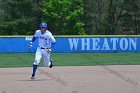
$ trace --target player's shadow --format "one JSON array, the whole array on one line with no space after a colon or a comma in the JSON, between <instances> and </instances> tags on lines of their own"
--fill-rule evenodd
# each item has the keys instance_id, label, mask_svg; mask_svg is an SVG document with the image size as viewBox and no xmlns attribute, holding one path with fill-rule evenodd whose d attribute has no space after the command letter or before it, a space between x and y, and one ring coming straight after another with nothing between
<instances>
[{"instance_id":1,"label":"player's shadow","mask_svg":"<svg viewBox=\"0 0 140 93\"><path fill-rule=\"evenodd\" d=\"M50 81L52 79L36 79L30 80L32 79L29 79L25 80L15 80L18 81Z\"/></svg>"}]
</instances>

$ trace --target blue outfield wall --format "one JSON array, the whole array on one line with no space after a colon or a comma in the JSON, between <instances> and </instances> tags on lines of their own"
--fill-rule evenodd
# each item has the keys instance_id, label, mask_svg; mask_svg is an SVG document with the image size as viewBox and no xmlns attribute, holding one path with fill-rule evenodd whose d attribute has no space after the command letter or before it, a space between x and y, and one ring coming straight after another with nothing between
<instances>
[{"instance_id":1,"label":"blue outfield wall","mask_svg":"<svg viewBox=\"0 0 140 93\"><path fill-rule=\"evenodd\" d=\"M138 36L101 36L82 36L78 37L74 36L72 37L57 37L59 36L55 37L57 42L52 50L52 52L70 52L68 53L75 52L140 52L140 37ZM11 52L9 53L16 52L26 52L24 53L31 52L35 52L37 47L37 44L38 40L36 40L33 44L33 48L31 49L28 48L29 42L30 42L32 37L28 36L26 37L0 37L0 52L4 53Z\"/></svg>"}]
</instances>

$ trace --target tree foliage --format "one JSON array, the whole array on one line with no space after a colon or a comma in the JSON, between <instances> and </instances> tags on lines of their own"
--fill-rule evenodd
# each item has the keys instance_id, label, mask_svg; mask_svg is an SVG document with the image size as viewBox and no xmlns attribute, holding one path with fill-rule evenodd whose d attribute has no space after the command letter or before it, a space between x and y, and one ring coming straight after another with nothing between
<instances>
[{"instance_id":1,"label":"tree foliage","mask_svg":"<svg viewBox=\"0 0 140 93\"><path fill-rule=\"evenodd\" d=\"M35 30L35 25L36 27L39 22L41 17L41 12L39 8L39 4L38 4L37 0L19 0L21 1L17 0L1 0L0 3L0 10L4 13L2 14L1 15L1 19L0 21L2 21L0 24L0 34L16 35L17 34L23 35L24 34L30 34L34 33L31 31Z\"/></svg>"},{"instance_id":2,"label":"tree foliage","mask_svg":"<svg viewBox=\"0 0 140 93\"><path fill-rule=\"evenodd\" d=\"M49 0L45 2L44 1L44 5L43 10L42 9L44 15L43 16L43 20L47 21L49 24L50 29L56 34L85 34L84 29L84 24L82 20L83 14L83 1L81 0Z\"/></svg>"},{"instance_id":3,"label":"tree foliage","mask_svg":"<svg viewBox=\"0 0 140 93\"><path fill-rule=\"evenodd\" d=\"M90 35L99 34L107 35L116 34L140 34L140 1L138 0L0 0L0 34L3 35L14 35L33 34L36 29L37 29L40 22L45 20L48 24L49 30L54 34L75 35L92 34Z\"/></svg>"},{"instance_id":4,"label":"tree foliage","mask_svg":"<svg viewBox=\"0 0 140 93\"><path fill-rule=\"evenodd\" d=\"M85 10L84 8L86 20L84 20L85 22L85 28L86 34L88 31L88 34L122 34L140 34L140 1L138 0L85 0Z\"/></svg>"}]
</instances>

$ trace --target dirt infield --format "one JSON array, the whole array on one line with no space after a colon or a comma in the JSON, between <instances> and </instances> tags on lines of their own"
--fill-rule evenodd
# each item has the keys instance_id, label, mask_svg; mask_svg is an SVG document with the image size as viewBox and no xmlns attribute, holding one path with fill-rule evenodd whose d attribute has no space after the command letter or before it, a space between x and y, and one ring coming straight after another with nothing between
<instances>
[{"instance_id":1,"label":"dirt infield","mask_svg":"<svg viewBox=\"0 0 140 93\"><path fill-rule=\"evenodd\" d=\"M37 72L36 79L34 80L30 80L31 72L32 68L0 68L0 93L140 93L140 66L136 65L131 66L127 65L128 66L121 66L118 65L114 66L78 66L70 67L69 66L63 67L55 67L51 69L43 67L40 67Z\"/></svg>"}]
</instances>

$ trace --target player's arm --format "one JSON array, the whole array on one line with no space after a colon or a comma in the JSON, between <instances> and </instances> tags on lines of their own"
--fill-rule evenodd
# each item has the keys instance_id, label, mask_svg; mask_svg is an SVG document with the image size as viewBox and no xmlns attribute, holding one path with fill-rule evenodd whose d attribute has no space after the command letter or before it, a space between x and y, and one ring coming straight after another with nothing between
<instances>
[{"instance_id":1,"label":"player's arm","mask_svg":"<svg viewBox=\"0 0 140 93\"><path fill-rule=\"evenodd\" d=\"M54 39L53 35L51 35L51 48L53 48L55 46L56 42L55 37Z\"/></svg>"},{"instance_id":2,"label":"player's arm","mask_svg":"<svg viewBox=\"0 0 140 93\"><path fill-rule=\"evenodd\" d=\"M51 53L51 49L55 46L56 40L55 42L51 42L51 44L50 48L47 48L47 52L50 53Z\"/></svg>"},{"instance_id":3,"label":"player's arm","mask_svg":"<svg viewBox=\"0 0 140 93\"><path fill-rule=\"evenodd\" d=\"M31 42L34 42L36 39L36 37L34 35Z\"/></svg>"},{"instance_id":4,"label":"player's arm","mask_svg":"<svg viewBox=\"0 0 140 93\"><path fill-rule=\"evenodd\" d=\"M50 32L49 38L51 39L49 39L51 43L50 49L49 47L47 50L47 52L50 53L52 48L55 46L56 41L54 37L53 37L51 33Z\"/></svg>"},{"instance_id":5,"label":"player's arm","mask_svg":"<svg viewBox=\"0 0 140 93\"><path fill-rule=\"evenodd\" d=\"M37 33L35 33L35 34L32 38L31 42L29 43L29 47L30 49L32 47L32 43L37 39Z\"/></svg>"},{"instance_id":6,"label":"player's arm","mask_svg":"<svg viewBox=\"0 0 140 93\"><path fill-rule=\"evenodd\" d=\"M54 37L50 31L49 36L49 37L51 44L51 48L53 48L54 44L55 46L56 41Z\"/></svg>"},{"instance_id":7,"label":"player's arm","mask_svg":"<svg viewBox=\"0 0 140 93\"><path fill-rule=\"evenodd\" d=\"M36 39L37 38L33 36L33 37L30 43L29 44L29 48L32 48L32 44Z\"/></svg>"}]
</instances>

